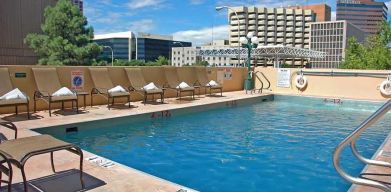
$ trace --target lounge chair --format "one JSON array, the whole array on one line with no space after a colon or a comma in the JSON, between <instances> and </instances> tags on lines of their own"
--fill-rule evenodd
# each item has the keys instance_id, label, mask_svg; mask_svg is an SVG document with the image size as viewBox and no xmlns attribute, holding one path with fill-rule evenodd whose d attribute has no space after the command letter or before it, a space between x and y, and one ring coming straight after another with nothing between
<instances>
[{"instance_id":1,"label":"lounge chair","mask_svg":"<svg viewBox=\"0 0 391 192\"><path fill-rule=\"evenodd\" d=\"M25 93L21 93L25 96L22 98L13 98L9 99L3 98L5 99L0 99L0 107L7 107L14 106L15 108L15 113L18 114L18 106L23 105L25 105L27 109L27 115L28 119L30 119L29 106L29 98ZM15 90L11 82L9 73L8 68L0 68L0 80L1 84L0 89L0 97L1 97L6 94L10 93L10 92Z\"/></svg>"},{"instance_id":2,"label":"lounge chair","mask_svg":"<svg viewBox=\"0 0 391 192\"><path fill-rule=\"evenodd\" d=\"M147 86L147 82L145 81L144 77L140 68L125 68L125 71L130 82L129 90L134 92L139 93L144 97L144 104L146 104L148 96L148 95L152 95L153 96L157 94L160 95L160 98L162 104L164 101L164 89L160 88L156 86L155 88L151 89L146 89L143 87Z\"/></svg>"},{"instance_id":3,"label":"lounge chair","mask_svg":"<svg viewBox=\"0 0 391 192\"><path fill-rule=\"evenodd\" d=\"M181 94L184 92L189 92L192 94L192 98L194 99L195 91L195 87L190 86L188 87L182 87L180 86L181 82L179 80L177 73L176 68L172 67L168 67L166 68L165 69L165 73L166 83L164 86L164 88L169 88L167 89L175 90L177 94L177 98L179 95L179 99L181 99Z\"/></svg>"},{"instance_id":4,"label":"lounge chair","mask_svg":"<svg viewBox=\"0 0 391 192\"><path fill-rule=\"evenodd\" d=\"M208 88L209 90L209 95L212 95L212 90L219 90L220 92L221 97L222 95L222 91L223 87L220 85L216 83L217 84L211 84L211 82L208 78L207 76L207 72L205 67L197 67L196 66L195 71L197 78L197 82L194 84L205 88L205 93L207 93Z\"/></svg>"},{"instance_id":5,"label":"lounge chair","mask_svg":"<svg viewBox=\"0 0 391 192\"><path fill-rule=\"evenodd\" d=\"M94 95L100 95L107 99L107 106L109 110L110 108L110 99L112 99L112 105L114 105L114 99L117 98L122 98L126 96L129 109L131 107L130 102L130 94L128 91L122 90L124 91L117 91L113 92L109 91L115 88L109 76L107 68L89 68L90 73L94 86L91 91L91 107L93 104L93 99Z\"/></svg>"},{"instance_id":6,"label":"lounge chair","mask_svg":"<svg viewBox=\"0 0 391 192\"><path fill-rule=\"evenodd\" d=\"M35 91L34 96L34 112L36 112L36 101L41 100L48 104L49 116L51 116L51 107L52 103L57 103L62 102L62 110L64 110L64 102L72 102L72 110L74 107L74 101L76 104L76 112L79 113L78 106L78 99L76 93L72 91L72 92L62 94L58 94L61 88L70 91L69 89L61 86L57 73L56 68L32 68L36 84L38 90Z\"/></svg>"},{"instance_id":7,"label":"lounge chair","mask_svg":"<svg viewBox=\"0 0 391 192\"><path fill-rule=\"evenodd\" d=\"M11 140L4 141L0 145L0 157L1 161L0 170L0 179L3 172L8 176L9 180L4 182L8 183L8 191L11 191L12 177L12 168L11 164L16 166L21 170L24 186L24 191L28 191L27 181L25 171L25 164L28 160L30 158L34 156L43 154L50 153L51 159L51 165L53 172L56 172L54 164L53 153L62 150L66 150L80 156L80 180L82 189L86 188L85 187L83 179L83 153L81 149L77 146L57 139L51 136L47 135L38 135L34 136ZM9 128L12 127L16 128L14 124L10 122L0 122L0 126L4 124L12 126L5 126ZM7 166L4 166L4 163L7 163Z\"/></svg>"}]
</instances>

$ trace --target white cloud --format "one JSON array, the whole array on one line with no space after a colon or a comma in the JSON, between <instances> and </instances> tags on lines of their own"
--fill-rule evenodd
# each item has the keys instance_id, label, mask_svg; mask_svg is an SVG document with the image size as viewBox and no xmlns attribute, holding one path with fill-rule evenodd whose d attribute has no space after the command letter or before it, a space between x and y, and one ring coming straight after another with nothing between
<instances>
[{"instance_id":1,"label":"white cloud","mask_svg":"<svg viewBox=\"0 0 391 192\"><path fill-rule=\"evenodd\" d=\"M183 41L187 41L191 42L195 45L201 45L210 42L214 39L228 39L229 34L227 33L229 32L228 25L224 25L220 26L206 28L202 28L202 29L180 31L173 33L174 40Z\"/></svg>"},{"instance_id":2,"label":"white cloud","mask_svg":"<svg viewBox=\"0 0 391 192\"><path fill-rule=\"evenodd\" d=\"M336 11L332 11L331 14L331 21L335 21L336 19Z\"/></svg>"},{"instance_id":3,"label":"white cloud","mask_svg":"<svg viewBox=\"0 0 391 192\"><path fill-rule=\"evenodd\" d=\"M388 8L388 13L390 16L391 12L391 1L387 1L389 2L385 2L385 3Z\"/></svg>"},{"instance_id":4,"label":"white cloud","mask_svg":"<svg viewBox=\"0 0 391 192\"><path fill-rule=\"evenodd\" d=\"M127 4L129 8L133 10L138 9L149 7L151 7L155 8L161 5L164 1L165 0L130 0L128 4Z\"/></svg>"},{"instance_id":5,"label":"white cloud","mask_svg":"<svg viewBox=\"0 0 391 192\"><path fill-rule=\"evenodd\" d=\"M145 32L149 32L153 30L154 29L156 25L154 21L151 19L143 19L141 20L130 22L129 29L131 31Z\"/></svg>"},{"instance_id":6,"label":"white cloud","mask_svg":"<svg viewBox=\"0 0 391 192\"><path fill-rule=\"evenodd\" d=\"M283 1L269 0L258 1L250 0L232 1L234 0L218 0L217 3L217 5L222 6L222 5L229 6L248 6L267 7L282 7L293 6L297 4L304 4L307 2L304 0L287 0Z\"/></svg>"}]
</instances>

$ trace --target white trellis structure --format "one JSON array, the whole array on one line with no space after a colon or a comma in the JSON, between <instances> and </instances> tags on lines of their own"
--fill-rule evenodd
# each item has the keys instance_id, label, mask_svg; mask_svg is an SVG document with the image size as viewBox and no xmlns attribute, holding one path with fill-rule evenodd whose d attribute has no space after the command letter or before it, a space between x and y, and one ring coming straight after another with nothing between
<instances>
[{"instance_id":1,"label":"white trellis structure","mask_svg":"<svg viewBox=\"0 0 391 192\"><path fill-rule=\"evenodd\" d=\"M263 58L270 59L274 59L275 63L274 66L277 67L279 63L277 63L279 59L294 58L308 59L319 58L323 58L326 56L326 52L315 51L307 49L301 48L292 47L284 46L259 46L255 49L253 49L251 55L253 59L258 59ZM239 49L234 47L220 47L222 48L214 47L209 48L203 48L197 51L197 55L201 57L210 56L222 57L237 58L238 53ZM245 59L247 56L247 49L241 48L240 53L244 57L240 59Z\"/></svg>"}]
</instances>

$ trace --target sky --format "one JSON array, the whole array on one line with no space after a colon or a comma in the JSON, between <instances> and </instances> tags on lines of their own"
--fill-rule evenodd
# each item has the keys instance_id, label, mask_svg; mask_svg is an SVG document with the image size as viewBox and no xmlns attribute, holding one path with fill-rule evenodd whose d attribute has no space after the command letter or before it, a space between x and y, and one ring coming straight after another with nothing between
<instances>
[{"instance_id":1,"label":"sky","mask_svg":"<svg viewBox=\"0 0 391 192\"><path fill-rule=\"evenodd\" d=\"M294 5L298 4L300 5L326 3L332 8L332 18L335 18L335 8L336 0L329 1L321 0L227 0L84 0L84 15L88 18L89 25L93 26L96 34L101 34L115 32L131 31L136 32L145 32L154 34L169 35L173 35L174 40L192 41L194 45L201 45L216 39L228 39L228 29L227 10L215 11L215 6L250 6L275 7ZM389 8L388 18L391 18L391 1L386 2Z\"/></svg>"}]
</instances>

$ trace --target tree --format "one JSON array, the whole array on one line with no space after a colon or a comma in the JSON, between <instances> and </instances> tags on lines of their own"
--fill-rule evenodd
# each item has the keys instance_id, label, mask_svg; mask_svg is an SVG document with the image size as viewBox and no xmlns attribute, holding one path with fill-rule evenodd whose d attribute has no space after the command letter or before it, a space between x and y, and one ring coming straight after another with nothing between
<instances>
[{"instance_id":1,"label":"tree","mask_svg":"<svg viewBox=\"0 0 391 192\"><path fill-rule=\"evenodd\" d=\"M209 65L208 61L198 61L193 65L198 66L208 66Z\"/></svg>"},{"instance_id":2,"label":"tree","mask_svg":"<svg viewBox=\"0 0 391 192\"><path fill-rule=\"evenodd\" d=\"M346 56L341 66L342 68L351 69L384 69L388 70L391 69L391 51L388 45L391 41L391 28L390 23L384 22L379 25L379 31L377 34L369 36L364 44L358 43L356 39L350 38L348 42L348 48L346 51Z\"/></svg>"},{"instance_id":3,"label":"tree","mask_svg":"<svg viewBox=\"0 0 391 192\"><path fill-rule=\"evenodd\" d=\"M43 34L29 33L23 41L39 55L39 64L50 65L90 65L96 62L96 59L103 49L95 43L92 43L93 35L93 27L87 27L87 19L81 13L79 9L68 0L59 0L55 7L46 7L44 15L44 22L41 27Z\"/></svg>"},{"instance_id":4,"label":"tree","mask_svg":"<svg viewBox=\"0 0 391 192\"><path fill-rule=\"evenodd\" d=\"M158 65L169 65L169 60L163 56L159 56L157 60L154 62Z\"/></svg>"}]
</instances>

